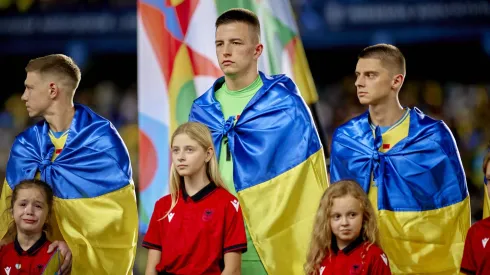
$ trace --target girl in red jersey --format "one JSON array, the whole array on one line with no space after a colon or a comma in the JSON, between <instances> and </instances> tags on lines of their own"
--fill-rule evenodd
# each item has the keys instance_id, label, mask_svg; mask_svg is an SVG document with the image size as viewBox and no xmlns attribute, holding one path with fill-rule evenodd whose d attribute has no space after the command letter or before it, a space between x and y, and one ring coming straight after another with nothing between
<instances>
[{"instance_id":1,"label":"girl in red jersey","mask_svg":"<svg viewBox=\"0 0 490 275\"><path fill-rule=\"evenodd\" d=\"M218 165L213 146L211 135L207 127L201 123L189 122L178 127L171 138L171 154L172 160L170 186L170 194L157 201L150 222L148 230L143 241L143 246L149 249L146 271L146 275L155 274L177 274L181 275L192 274L240 274L241 264L241 253L246 251L246 238L243 218L238 200L226 190L219 174Z\"/></svg>"},{"instance_id":2,"label":"girl in red jersey","mask_svg":"<svg viewBox=\"0 0 490 275\"><path fill-rule=\"evenodd\" d=\"M33 179L34 180L24 180L15 187L12 194L10 211L13 216L13 222L9 228L8 235L15 240L0 249L0 271L10 275L25 274L44 274L49 262L50 271L55 261L58 265L56 271L60 268L59 264L62 259L52 257L60 257L56 250L48 254L48 248L51 242L47 240L46 233L47 229L47 222L52 211L53 199L53 193L51 187L46 183L42 181Z\"/></svg>"},{"instance_id":3,"label":"girl in red jersey","mask_svg":"<svg viewBox=\"0 0 490 275\"><path fill-rule=\"evenodd\" d=\"M326 275L343 274L358 275L373 274L380 275L391 274L388 260L378 243L378 230L373 208L367 196L359 184L353 181L339 181L328 188L322 198L316 215L310 247L304 267L306 275Z\"/></svg>"},{"instance_id":4,"label":"girl in red jersey","mask_svg":"<svg viewBox=\"0 0 490 275\"><path fill-rule=\"evenodd\" d=\"M465 241L464 251L463 254L460 271L463 274L475 274L477 275L490 274L490 243L488 243L490 236L490 217L487 217L473 224L468 231ZM486 156L484 157L483 164L484 181L486 185L487 191L486 193L490 195L490 144L489 142Z\"/></svg>"}]
</instances>

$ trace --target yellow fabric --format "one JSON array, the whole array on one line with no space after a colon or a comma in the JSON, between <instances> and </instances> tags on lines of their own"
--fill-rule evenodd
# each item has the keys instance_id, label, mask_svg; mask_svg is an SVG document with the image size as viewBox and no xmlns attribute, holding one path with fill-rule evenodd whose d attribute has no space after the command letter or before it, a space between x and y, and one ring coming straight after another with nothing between
<instances>
[{"instance_id":1,"label":"yellow fabric","mask_svg":"<svg viewBox=\"0 0 490 275\"><path fill-rule=\"evenodd\" d=\"M250 233L258 253L267 272L272 275L279 274L283 275L292 274L304 274L303 270L315 215L319 205L320 199L328 185L323 149L322 147L318 152L310 156L307 160L273 179L238 192L238 197L242 207L245 220L250 229Z\"/></svg>"},{"instance_id":2,"label":"yellow fabric","mask_svg":"<svg viewBox=\"0 0 490 275\"><path fill-rule=\"evenodd\" d=\"M67 132L61 136L62 137L56 138L50 131L49 134L50 139L55 147L55 152L54 152L51 160L52 162L57 158L60 153L56 153L56 150L63 149L66 142L67 136L68 136L68 132Z\"/></svg>"},{"instance_id":3,"label":"yellow fabric","mask_svg":"<svg viewBox=\"0 0 490 275\"><path fill-rule=\"evenodd\" d=\"M72 275L85 274L132 274L133 259L136 252L137 238L137 228L133 228L138 221L137 210L134 203L123 203L130 201L136 201L133 182L124 188L95 198L75 199L70 200L54 198L53 211L55 220L60 226L59 228L73 255L72 268ZM0 236L5 236L9 224L12 220L11 215L7 215L7 197L13 194L9 184L4 184L0 202L0 213L5 213L0 216Z\"/></svg>"},{"instance_id":4,"label":"yellow fabric","mask_svg":"<svg viewBox=\"0 0 490 275\"><path fill-rule=\"evenodd\" d=\"M382 248L390 260L390 267L393 274L420 274L441 275L458 274L462 256L466 234L470 226L469 209L470 205L468 196L464 201L447 207L429 211L399 212L384 210L378 211L377 188L372 181L368 196L373 206L378 220L380 240ZM392 127L382 135L383 144L391 144L388 149L379 148L379 152L385 152L391 149L400 141L408 136L410 123L409 115ZM449 217L460 217L455 220Z\"/></svg>"},{"instance_id":5,"label":"yellow fabric","mask_svg":"<svg viewBox=\"0 0 490 275\"><path fill-rule=\"evenodd\" d=\"M5 179L2 189L0 197L0 239L3 239L5 237L9 227L13 221L13 218L10 211L9 212L10 204L10 196L12 195L12 191Z\"/></svg>"},{"instance_id":6,"label":"yellow fabric","mask_svg":"<svg viewBox=\"0 0 490 275\"><path fill-rule=\"evenodd\" d=\"M465 238L470 225L470 202L468 196L464 201L450 206L431 211L397 212L383 210L379 212L378 221L379 225L381 245L390 260L390 267L393 274L439 274L443 275L458 274L463 252ZM451 217L460 217L457 220Z\"/></svg>"},{"instance_id":7,"label":"yellow fabric","mask_svg":"<svg viewBox=\"0 0 490 275\"><path fill-rule=\"evenodd\" d=\"M73 274L93 274L94 270L98 274L131 274L134 256L136 251L137 239L137 229L133 225L138 223L137 210L134 203L124 203L136 200L135 195L134 184L132 183L123 188L96 198L66 200L55 198L54 210L62 233L73 254Z\"/></svg>"},{"instance_id":8,"label":"yellow fabric","mask_svg":"<svg viewBox=\"0 0 490 275\"><path fill-rule=\"evenodd\" d=\"M486 184L484 187L484 195L483 212L483 219L489 217L490 213L490 206L488 190ZM489 184L490 184L490 182L486 183Z\"/></svg>"},{"instance_id":9,"label":"yellow fabric","mask_svg":"<svg viewBox=\"0 0 490 275\"><path fill-rule=\"evenodd\" d=\"M55 272L59 272L63 259L59 250L56 250L51 257L50 261L48 263L45 267L43 272L42 275L51 275L58 274Z\"/></svg>"},{"instance_id":10,"label":"yellow fabric","mask_svg":"<svg viewBox=\"0 0 490 275\"><path fill-rule=\"evenodd\" d=\"M293 69L294 81L298 87L302 97L308 105L315 104L318 100L318 96L311 72L310 72L308 63L302 43L300 37L295 38L294 54L296 62L293 63Z\"/></svg>"}]
</instances>

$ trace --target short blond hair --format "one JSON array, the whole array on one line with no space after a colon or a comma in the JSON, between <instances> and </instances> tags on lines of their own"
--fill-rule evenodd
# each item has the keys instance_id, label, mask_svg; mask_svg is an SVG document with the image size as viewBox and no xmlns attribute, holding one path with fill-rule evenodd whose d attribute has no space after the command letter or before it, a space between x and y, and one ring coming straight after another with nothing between
<instances>
[{"instance_id":1,"label":"short blond hair","mask_svg":"<svg viewBox=\"0 0 490 275\"><path fill-rule=\"evenodd\" d=\"M377 44L364 48L358 57L359 59L364 58L372 58L380 60L384 66L390 67L394 73L399 74L406 75L406 63L404 55L402 53L396 46L388 44Z\"/></svg>"},{"instance_id":2,"label":"short blond hair","mask_svg":"<svg viewBox=\"0 0 490 275\"><path fill-rule=\"evenodd\" d=\"M53 54L45 56L31 59L25 68L26 72L39 72L41 75L46 74L52 74L57 75L63 77L64 83L74 90L77 89L81 79L81 72L79 68L72 58L62 54Z\"/></svg>"}]
</instances>

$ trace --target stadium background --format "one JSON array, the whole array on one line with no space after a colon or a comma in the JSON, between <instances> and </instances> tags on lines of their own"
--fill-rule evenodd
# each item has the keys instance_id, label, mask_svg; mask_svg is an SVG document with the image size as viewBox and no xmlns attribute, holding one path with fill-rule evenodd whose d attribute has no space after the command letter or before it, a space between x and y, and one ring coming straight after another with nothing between
<instances>
[{"instance_id":1,"label":"stadium background","mask_svg":"<svg viewBox=\"0 0 490 275\"><path fill-rule=\"evenodd\" d=\"M357 101L354 84L354 71L357 55L366 45L382 42L393 43L401 49L407 60L407 78L400 94L402 106L416 106L431 116L444 120L455 136L467 176L471 198L473 222L481 218L483 177L481 163L486 143L490 142L490 80L488 76L490 65L490 4L486 1L444 1L400 0L394 1L372 0L292 0L292 6L319 99L313 106L316 115L318 126L327 144L335 127L365 110ZM133 0L0 0L0 77L1 81L0 108L0 179L4 177L10 147L16 134L36 121L28 118L21 97L25 75L24 68L29 59L52 53L62 53L72 56L82 68L82 79L75 101L86 104L111 121L118 129L130 152L136 186L140 183L139 149L137 62L137 3ZM143 274L146 251L140 248L134 274ZM275 4L286 1L270 0ZM173 1L160 0L165 3Z\"/></svg>"}]
</instances>

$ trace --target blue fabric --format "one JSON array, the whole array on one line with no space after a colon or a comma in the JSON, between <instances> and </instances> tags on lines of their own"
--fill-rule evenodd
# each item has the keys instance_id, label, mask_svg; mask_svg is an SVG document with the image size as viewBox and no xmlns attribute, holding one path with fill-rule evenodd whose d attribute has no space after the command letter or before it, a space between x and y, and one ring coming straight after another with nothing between
<instances>
[{"instance_id":1,"label":"blue fabric","mask_svg":"<svg viewBox=\"0 0 490 275\"><path fill-rule=\"evenodd\" d=\"M85 106L76 103L75 113L64 148L54 162L51 161L55 148L48 135L49 125L44 119L17 136L12 147L7 165L7 181L12 189L22 180L35 178L36 171L40 171L41 179L51 185L55 196L65 199L88 198L99 196L119 189L129 184L132 177L132 171L128 152L121 138L112 124Z\"/></svg>"},{"instance_id":2,"label":"blue fabric","mask_svg":"<svg viewBox=\"0 0 490 275\"><path fill-rule=\"evenodd\" d=\"M259 72L263 85L246 106L235 125L235 117L231 117L225 120L219 102L215 99L214 94L224 82L224 77L217 80L211 88L193 103L189 117L189 121L200 122L208 126L211 132L217 156L220 154L222 139L227 136L230 151L233 156L234 182L237 192L272 179L279 175L300 164L322 147L310 112L293 81L284 75L267 76Z\"/></svg>"},{"instance_id":3,"label":"blue fabric","mask_svg":"<svg viewBox=\"0 0 490 275\"><path fill-rule=\"evenodd\" d=\"M399 142L387 152L383 153L378 151L382 143L381 128L376 127L374 136L368 120L369 113L367 112L351 120L337 129L333 134L330 173L332 183L344 179L355 179L368 193L372 173L378 189L378 206L379 210L404 211L421 211L437 209L460 202L466 198L468 194L466 179L455 141L448 127L441 121L435 120L425 115L419 109L415 108L410 111L410 126L408 136Z\"/></svg>"}]
</instances>

